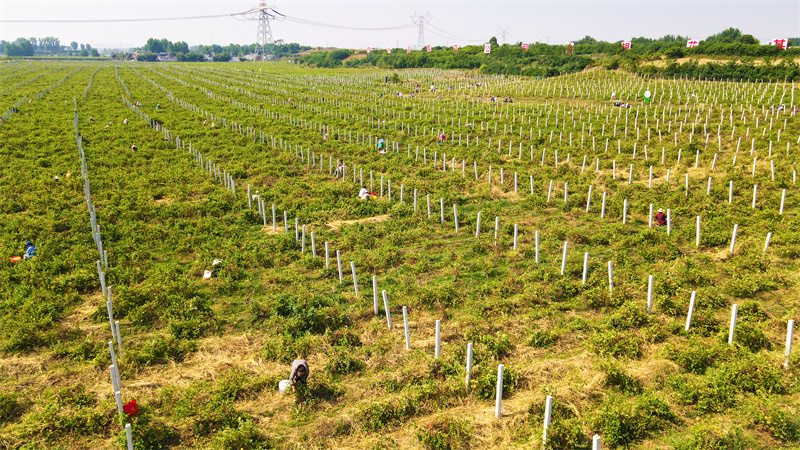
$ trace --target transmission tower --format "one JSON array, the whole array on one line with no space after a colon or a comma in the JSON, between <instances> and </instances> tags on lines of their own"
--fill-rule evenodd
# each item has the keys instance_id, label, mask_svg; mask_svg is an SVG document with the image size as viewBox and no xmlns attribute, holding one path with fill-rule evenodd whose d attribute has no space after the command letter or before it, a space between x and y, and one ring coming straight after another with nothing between
<instances>
[{"instance_id":1,"label":"transmission tower","mask_svg":"<svg viewBox=\"0 0 800 450\"><path fill-rule=\"evenodd\" d=\"M427 12L424 16L415 12L411 18L413 23L418 24L419 29L418 34L418 49L422 49L425 45L424 32L424 24L429 23L432 17Z\"/></svg>"},{"instance_id":2,"label":"transmission tower","mask_svg":"<svg viewBox=\"0 0 800 450\"><path fill-rule=\"evenodd\" d=\"M501 35L501 45L507 44L506 43L506 34L510 32L510 27L502 28L502 27L497 30Z\"/></svg>"},{"instance_id":3,"label":"transmission tower","mask_svg":"<svg viewBox=\"0 0 800 450\"><path fill-rule=\"evenodd\" d=\"M275 55L273 51L273 38L270 24L270 20L277 18L273 13L274 6L268 4L267 6L263 0L260 3L258 10L257 53L260 59L263 60L273 59Z\"/></svg>"}]
</instances>

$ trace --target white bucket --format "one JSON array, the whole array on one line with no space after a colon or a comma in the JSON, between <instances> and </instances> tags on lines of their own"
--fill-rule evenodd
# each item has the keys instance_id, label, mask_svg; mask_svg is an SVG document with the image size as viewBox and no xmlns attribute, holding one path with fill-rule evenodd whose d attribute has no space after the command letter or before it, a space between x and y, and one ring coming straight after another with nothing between
<instances>
[{"instance_id":1,"label":"white bucket","mask_svg":"<svg viewBox=\"0 0 800 450\"><path fill-rule=\"evenodd\" d=\"M279 382L278 389L280 394L283 395L285 394L287 389L291 386L291 384L290 380L283 380Z\"/></svg>"}]
</instances>

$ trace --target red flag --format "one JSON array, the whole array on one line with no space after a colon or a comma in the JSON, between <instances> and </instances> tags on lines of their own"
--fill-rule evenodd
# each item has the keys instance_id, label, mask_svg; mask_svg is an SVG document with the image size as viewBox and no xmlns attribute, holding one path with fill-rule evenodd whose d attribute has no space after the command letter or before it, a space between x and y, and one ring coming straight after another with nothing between
<instances>
[{"instance_id":1,"label":"red flag","mask_svg":"<svg viewBox=\"0 0 800 450\"><path fill-rule=\"evenodd\" d=\"M689 40L687 43L687 47L689 48L693 48L698 46L699 45L699 41L693 40Z\"/></svg>"},{"instance_id":2,"label":"red flag","mask_svg":"<svg viewBox=\"0 0 800 450\"><path fill-rule=\"evenodd\" d=\"M528 43L524 43L523 42L522 47L524 50L528 50L529 49L529 45Z\"/></svg>"},{"instance_id":3,"label":"red flag","mask_svg":"<svg viewBox=\"0 0 800 450\"><path fill-rule=\"evenodd\" d=\"M567 54L571 54L573 53L574 43L575 42L569 42L567 48Z\"/></svg>"},{"instance_id":4,"label":"red flag","mask_svg":"<svg viewBox=\"0 0 800 450\"><path fill-rule=\"evenodd\" d=\"M391 53L391 48L389 48L391 47L387 48L387 53Z\"/></svg>"},{"instance_id":5,"label":"red flag","mask_svg":"<svg viewBox=\"0 0 800 450\"><path fill-rule=\"evenodd\" d=\"M489 54L491 51L491 44L485 44L484 51L485 54Z\"/></svg>"},{"instance_id":6,"label":"red flag","mask_svg":"<svg viewBox=\"0 0 800 450\"><path fill-rule=\"evenodd\" d=\"M408 46L407 49L407 53L410 53L411 51L410 46Z\"/></svg>"},{"instance_id":7,"label":"red flag","mask_svg":"<svg viewBox=\"0 0 800 450\"><path fill-rule=\"evenodd\" d=\"M459 45L455 44L453 46L454 51L457 51L458 50L458 46Z\"/></svg>"},{"instance_id":8,"label":"red flag","mask_svg":"<svg viewBox=\"0 0 800 450\"><path fill-rule=\"evenodd\" d=\"M367 47L366 50L368 54L371 52L371 47Z\"/></svg>"},{"instance_id":9,"label":"red flag","mask_svg":"<svg viewBox=\"0 0 800 450\"><path fill-rule=\"evenodd\" d=\"M124 405L123 406L123 411L131 417L135 416L139 411L139 409L135 399L132 399L132 400Z\"/></svg>"},{"instance_id":10,"label":"red flag","mask_svg":"<svg viewBox=\"0 0 800 450\"><path fill-rule=\"evenodd\" d=\"M631 42L629 41L627 42L623 42L622 45L626 50L629 50L631 47Z\"/></svg>"},{"instance_id":11,"label":"red flag","mask_svg":"<svg viewBox=\"0 0 800 450\"><path fill-rule=\"evenodd\" d=\"M775 45L780 47L780 49L786 49L788 46L788 40L783 38L777 38L772 41L773 45Z\"/></svg>"},{"instance_id":12,"label":"red flag","mask_svg":"<svg viewBox=\"0 0 800 450\"><path fill-rule=\"evenodd\" d=\"M427 45L427 52L431 52L431 45Z\"/></svg>"}]
</instances>

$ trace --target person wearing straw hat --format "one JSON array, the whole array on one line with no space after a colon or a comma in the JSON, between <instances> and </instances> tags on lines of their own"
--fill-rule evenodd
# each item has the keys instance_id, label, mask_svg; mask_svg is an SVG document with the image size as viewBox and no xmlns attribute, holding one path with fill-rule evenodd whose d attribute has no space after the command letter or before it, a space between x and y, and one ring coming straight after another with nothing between
<instances>
[{"instance_id":1,"label":"person wearing straw hat","mask_svg":"<svg viewBox=\"0 0 800 450\"><path fill-rule=\"evenodd\" d=\"M293 392L296 392L296 386L298 383L305 384L307 380L310 370L308 364L305 360L293 360L292 367L289 379L291 383L292 388Z\"/></svg>"},{"instance_id":2,"label":"person wearing straw hat","mask_svg":"<svg viewBox=\"0 0 800 450\"><path fill-rule=\"evenodd\" d=\"M665 213L663 208L659 208L656 213L654 217L657 222L658 226L661 226L666 225L667 222Z\"/></svg>"}]
</instances>

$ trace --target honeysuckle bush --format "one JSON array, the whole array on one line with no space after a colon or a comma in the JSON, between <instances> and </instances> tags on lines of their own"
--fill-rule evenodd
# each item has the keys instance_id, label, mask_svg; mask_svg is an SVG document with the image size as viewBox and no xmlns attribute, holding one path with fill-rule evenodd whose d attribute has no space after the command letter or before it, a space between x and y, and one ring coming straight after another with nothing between
<instances>
[{"instance_id":1,"label":"honeysuckle bush","mask_svg":"<svg viewBox=\"0 0 800 450\"><path fill-rule=\"evenodd\" d=\"M35 95L78 68L65 82L23 107L0 127L0 154L7 163L0 174L0 335L2 392L0 439L12 447L107 447L124 444L124 422L112 420L115 406L108 377L108 320L94 261L100 259L90 233L73 120L76 103L92 196L110 266L106 272L124 345L119 357L124 399L137 398L143 416L131 419L136 448L451 447L467 442L476 447L524 448L541 444L544 397L556 398L549 447L587 448L596 432L613 448L704 448L724 441L726 448L768 448L796 443L796 424L786 417L797 407L797 356L782 370L786 320L797 316L798 194L794 179L796 117L768 110L784 86L642 79L622 72L595 72L538 80L435 70L400 71L400 83L385 84L385 71L303 71L274 63L250 73L250 65L81 65L38 61L0 66L0 77L18 83L41 76L7 97ZM279 397L275 388L296 357L311 362L310 382L294 397ZM208 173L188 151L192 148L234 177L235 195ZM499 363L506 365L503 407L504 418L489 428ZM672 228L648 227L649 204L671 210ZM362 169L363 184L385 196L365 202L357 199L352 168ZM657 86L662 106L635 103L643 82ZM31 261L10 263L30 238L40 253ZM606 102L613 90L636 104L631 110L612 109ZM744 137L733 167L738 136L755 136L756 176ZM727 343L731 304L740 305L733 346ZM433 358L434 321L442 320L442 356ZM408 307L412 351L404 350L402 306ZM472 378L466 386L464 368L467 342L474 343ZM266 228L255 201L248 210L247 186L266 203ZM330 160L349 164L344 180L330 175ZM381 156L374 147L378 136L399 144ZM295 219L307 229L304 254L295 238ZM684 330L691 291L698 293L690 329ZM654 275L653 312L646 314L648 275ZM393 329L388 331L381 290L387 290ZM223 261L214 279L201 279L215 258ZM378 317L373 313L372 274L378 277ZM423 90L414 98L392 96L397 89L408 94L418 81ZM49 377L42 382L24 361L35 361ZM487 102L489 95L514 96L515 104ZM137 102L158 130L122 101ZM360 294L354 294L350 261L356 265ZM702 220L700 247L695 246L695 216ZM735 250L729 253L733 224L740 224ZM781 189L788 189L784 215L778 213ZM582 283L584 251L590 254L586 284ZM564 276L560 271L564 241L569 242ZM339 279L335 250L341 251L343 283ZM607 261L613 264L613 292L608 286ZM762 409L751 406L766 394L771 400ZM444 128L448 139L436 145L435 133ZM753 184L758 184L757 208L751 208ZM763 251L767 231L774 233L767 253ZM722 147L713 141L721 120ZM709 145L702 136L708 110ZM271 204L275 203L277 232L273 233ZM735 198L728 204L728 185L732 180ZM603 191L607 194L604 219L600 215ZM80 382L80 393L61 391ZM535 231L539 231L539 254L536 262ZM594 188L588 214L585 197ZM699 97L685 104L690 89ZM775 161L775 181L767 161Z\"/></svg>"}]
</instances>

